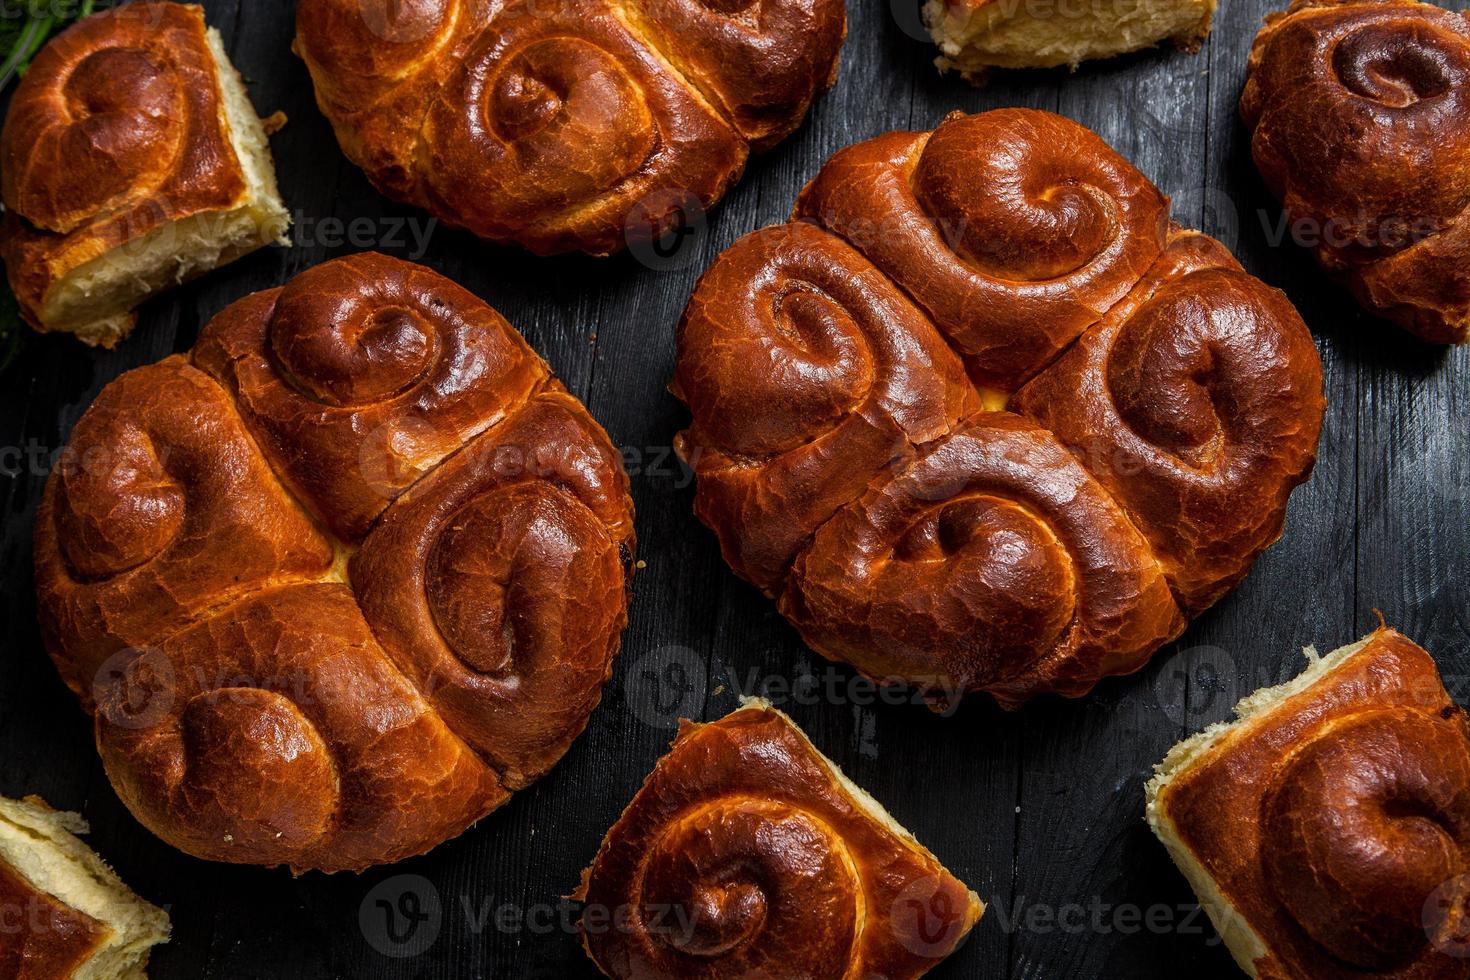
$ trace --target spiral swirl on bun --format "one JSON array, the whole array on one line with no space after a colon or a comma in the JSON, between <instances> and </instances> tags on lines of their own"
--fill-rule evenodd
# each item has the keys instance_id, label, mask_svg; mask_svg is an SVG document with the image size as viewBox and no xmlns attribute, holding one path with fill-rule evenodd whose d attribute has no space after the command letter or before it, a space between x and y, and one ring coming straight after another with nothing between
<instances>
[{"instance_id":1,"label":"spiral swirl on bun","mask_svg":"<svg viewBox=\"0 0 1470 980\"><path fill-rule=\"evenodd\" d=\"M1261 977L1310 977L1325 980L1462 980L1466 975L1465 946L1470 920L1470 723L1448 696L1430 655L1396 632L1383 627L1364 640L1314 660L1303 675L1281 686L1257 692L1237 706L1238 721L1213 728L1173 748L1149 786L1149 820L1189 879L1242 967Z\"/></svg>"},{"instance_id":2,"label":"spiral swirl on bun","mask_svg":"<svg viewBox=\"0 0 1470 980\"><path fill-rule=\"evenodd\" d=\"M795 214L843 236L910 293L965 359L977 383L1009 392L1048 363L1127 293L1160 253L1169 230L1167 199L1136 169L1091 132L1060 116L1023 109L1004 109L971 116L955 113L931 133L891 133L838 152L800 195Z\"/></svg>"},{"instance_id":3,"label":"spiral swirl on bun","mask_svg":"<svg viewBox=\"0 0 1470 980\"><path fill-rule=\"evenodd\" d=\"M193 352L127 373L107 387L77 424L67 454L48 485L35 533L38 599L47 646L66 681L97 714L98 743L110 780L137 818L173 845L204 859L331 870L360 869L418 854L463 831L553 766L585 726L609 674L625 621L634 542L627 478L606 435L502 317L472 295L423 267L368 253L319 265L281 288L247 296L210 322Z\"/></svg>"},{"instance_id":4,"label":"spiral swirl on bun","mask_svg":"<svg viewBox=\"0 0 1470 980\"><path fill-rule=\"evenodd\" d=\"M1369 970L1388 971L1424 954L1433 936L1425 928L1424 905L1440 887L1470 874L1470 748L1464 716L1456 712L1446 717L1411 708L1389 708L1350 715L1322 730L1286 760L1262 800L1263 833L1274 843L1263 853L1265 879L1295 920L1316 943L1352 965ZM1470 895L1461 883L1455 896L1464 902Z\"/></svg>"},{"instance_id":5,"label":"spiral swirl on bun","mask_svg":"<svg viewBox=\"0 0 1470 980\"><path fill-rule=\"evenodd\" d=\"M834 79L838 50L846 28L842 0L756 0L732 5L673 0L613 4L605 0L413 0L305 0L298 7L297 49L310 67L321 108L332 121L344 150L385 194L419 206L492 241L515 242L541 255L576 250L603 255L662 234L681 220L688 202L708 209L739 176L750 150L767 148L797 127L812 102Z\"/></svg>"},{"instance_id":6,"label":"spiral swirl on bun","mask_svg":"<svg viewBox=\"0 0 1470 980\"><path fill-rule=\"evenodd\" d=\"M1267 184L1282 200L1289 226L1302 244L1314 248L1323 267L1343 278L1367 310L1392 319L1427 340L1440 343L1464 342L1470 332L1470 239L1465 214L1470 205L1470 20L1463 14L1413 0L1296 0L1287 12L1270 15L1254 43L1240 111L1252 132L1252 154Z\"/></svg>"},{"instance_id":7,"label":"spiral swirl on bun","mask_svg":"<svg viewBox=\"0 0 1470 980\"><path fill-rule=\"evenodd\" d=\"M274 242L284 244L290 216L277 191L268 137L284 118L258 119L242 78L229 61L220 33L207 26L201 6L155 0L116 4L82 18L44 44L16 87L0 137L0 193L6 210L0 226L0 254L24 318L40 331L69 331L88 344L112 347L134 327L134 308L150 296Z\"/></svg>"},{"instance_id":8,"label":"spiral swirl on bun","mask_svg":"<svg viewBox=\"0 0 1470 980\"><path fill-rule=\"evenodd\" d=\"M954 951L984 910L980 901L869 797L841 775L786 716L761 702L747 701L744 708L708 725L685 722L676 741L607 835L575 898L585 903L581 931L590 956L614 980L751 976L770 978L919 977Z\"/></svg>"},{"instance_id":9,"label":"spiral swirl on bun","mask_svg":"<svg viewBox=\"0 0 1470 980\"><path fill-rule=\"evenodd\" d=\"M977 116L951 115L933 133L891 133L838 152L803 191L792 223L751 233L731 246L702 278L684 314L673 391L688 404L693 421L675 444L698 475L695 511L716 533L731 568L770 595L813 648L880 681L915 686L937 705L981 689L1011 707L1039 693L1085 694L1104 676L1133 671L1243 577L1258 554L1281 534L1287 497L1311 472L1324 409L1321 366L1309 332L1285 297L1246 274L1217 241L1169 225L1164 195L1090 131L1057 115L1031 110L1002 110Z\"/></svg>"}]
</instances>

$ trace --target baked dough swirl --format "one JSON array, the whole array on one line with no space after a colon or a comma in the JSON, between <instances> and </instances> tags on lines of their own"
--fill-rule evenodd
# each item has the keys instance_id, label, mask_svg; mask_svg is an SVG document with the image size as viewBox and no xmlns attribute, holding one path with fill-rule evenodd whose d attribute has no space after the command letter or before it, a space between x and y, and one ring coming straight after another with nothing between
<instances>
[{"instance_id":1,"label":"baked dough swirl","mask_svg":"<svg viewBox=\"0 0 1470 980\"><path fill-rule=\"evenodd\" d=\"M1463 980L1470 972L1464 955L1470 923L1470 724L1446 692L1430 655L1396 631L1384 627L1359 642L1312 660L1305 672L1286 684L1256 692L1236 706L1238 720L1215 726L1174 747L1148 786L1148 820L1189 879L1241 967L1267 980Z\"/></svg>"},{"instance_id":2,"label":"baked dough swirl","mask_svg":"<svg viewBox=\"0 0 1470 980\"><path fill-rule=\"evenodd\" d=\"M46 644L67 683L97 715L98 747L117 793L145 825L178 848L207 859L330 870L359 869L417 854L460 832L554 765L585 726L609 674L625 619L634 540L626 475L606 435L511 327L483 302L429 270L372 253L320 264L280 288L246 297L211 321L193 352L127 373L109 385L75 427L66 462L49 482L35 532L38 598Z\"/></svg>"},{"instance_id":3,"label":"baked dough swirl","mask_svg":"<svg viewBox=\"0 0 1470 980\"><path fill-rule=\"evenodd\" d=\"M582 932L588 952L605 974L618 980L714 980L735 976L782 978L919 977L954 951L984 910L978 898L817 751L789 718L761 702L748 701L742 709L710 724L683 723L678 738L605 839L576 896L585 903Z\"/></svg>"},{"instance_id":4,"label":"baked dough swirl","mask_svg":"<svg viewBox=\"0 0 1470 980\"><path fill-rule=\"evenodd\" d=\"M1282 201L1293 235L1314 250L1325 269L1341 277L1364 306L1434 343L1460 343L1470 336L1470 227L1465 216L1470 204L1470 20L1463 14L1413 0L1295 0L1288 11L1269 16L1253 47L1240 111L1252 134L1252 154L1267 184Z\"/></svg>"},{"instance_id":5,"label":"baked dough swirl","mask_svg":"<svg viewBox=\"0 0 1470 980\"><path fill-rule=\"evenodd\" d=\"M673 391L690 406L692 422L677 444L698 475L696 512L715 531L734 570L767 592L813 648L882 681L914 684L939 705L979 689L1012 706L1040 692L1083 695L1104 676L1132 671L1241 579L1257 555L1281 534L1287 496L1311 471L1324 408L1320 362L1309 332L1284 296L1247 275L1217 241L1169 225L1164 196L1092 133L1061 117L1031 110L1001 110L977 116L953 115L932 133L892 133L839 152L801 194L794 223L758 231L733 244L703 277L684 314Z\"/></svg>"},{"instance_id":6,"label":"baked dough swirl","mask_svg":"<svg viewBox=\"0 0 1470 980\"><path fill-rule=\"evenodd\" d=\"M794 130L817 95L831 84L846 24L842 0L644 0L620 5L604 0L304 0L299 6L296 48L310 68L322 110L332 122L344 151L385 195L420 206L487 239L517 243L540 255L575 250L604 255L665 232L692 202L707 209L739 177L751 148L763 150Z\"/></svg>"}]
</instances>

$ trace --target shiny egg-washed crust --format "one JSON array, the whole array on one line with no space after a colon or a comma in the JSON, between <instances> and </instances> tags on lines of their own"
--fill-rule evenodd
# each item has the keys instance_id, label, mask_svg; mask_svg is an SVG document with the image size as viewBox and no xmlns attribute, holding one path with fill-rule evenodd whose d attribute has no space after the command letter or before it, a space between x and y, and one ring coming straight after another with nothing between
<instances>
[{"instance_id":1,"label":"shiny egg-washed crust","mask_svg":"<svg viewBox=\"0 0 1470 980\"><path fill-rule=\"evenodd\" d=\"M582 933L589 956L613 980L717 980L728 977L825 978L879 977L910 980L927 972L954 951L984 911L978 899L869 797L840 774L785 715L758 701L711 724L682 723L678 738L607 835L575 898L586 903Z\"/></svg>"},{"instance_id":2,"label":"shiny egg-washed crust","mask_svg":"<svg viewBox=\"0 0 1470 980\"><path fill-rule=\"evenodd\" d=\"M35 535L38 597L45 641L65 681L96 714L98 747L117 793L144 824L173 845L205 859L330 870L359 869L417 854L462 831L554 765L584 727L608 675L625 619L634 543L632 506L619 455L604 433L515 331L484 302L428 269L370 253L328 262L226 309L205 328L193 352L126 373L104 389L73 430L68 459L48 483Z\"/></svg>"},{"instance_id":3,"label":"shiny egg-washed crust","mask_svg":"<svg viewBox=\"0 0 1470 980\"><path fill-rule=\"evenodd\" d=\"M833 83L847 18L840 0L301 0L295 48L310 67L320 108L331 121L344 151L387 196L420 206L489 240L514 242L540 255L575 250L604 255L665 232L694 204L708 209L738 177L750 151L769 148L796 128L816 97Z\"/></svg>"},{"instance_id":4,"label":"shiny egg-washed crust","mask_svg":"<svg viewBox=\"0 0 1470 980\"><path fill-rule=\"evenodd\" d=\"M1010 707L1040 692L1083 695L1103 676L1133 671L1243 577L1257 555L1281 534L1287 496L1311 472L1324 410L1321 365L1310 334L1284 295L1246 274L1221 244L1170 225L1165 197L1092 132L1055 114L1015 109L949 118L933 133L891 133L838 152L802 193L792 223L748 234L720 256L700 282L684 314L674 389L693 416L676 445L698 474L696 512L717 534L729 565L772 597L812 647L881 681L913 684L941 703L983 689Z\"/></svg>"},{"instance_id":5,"label":"shiny egg-washed crust","mask_svg":"<svg viewBox=\"0 0 1470 980\"><path fill-rule=\"evenodd\" d=\"M47 329L40 317L51 289L81 266L135 243L170 223L195 215L222 214L244 203L248 192L247 179L229 135L214 55L208 43L202 7L174 3L136 3L89 16L51 40L38 52L11 102L0 147L0 190L6 209L0 247L22 314L34 327Z\"/></svg>"},{"instance_id":6,"label":"shiny egg-washed crust","mask_svg":"<svg viewBox=\"0 0 1470 980\"><path fill-rule=\"evenodd\" d=\"M1381 629L1364 642L1316 663L1309 683L1261 693L1243 703L1242 721L1213 729L1176 748L1150 788L1150 820L1190 876L1242 966L1262 980L1465 980L1470 964L1463 955L1470 918L1470 727L1443 687L1431 656L1396 631Z\"/></svg>"},{"instance_id":7,"label":"shiny egg-washed crust","mask_svg":"<svg viewBox=\"0 0 1470 980\"><path fill-rule=\"evenodd\" d=\"M1342 279L1366 309L1392 320L1431 343L1462 343L1470 338L1470 74L1470 17L1415 0L1296 0L1286 12L1271 14L1253 44L1240 110L1252 134L1252 155L1267 185L1282 201L1295 238L1314 249L1323 267Z\"/></svg>"},{"instance_id":8,"label":"shiny egg-washed crust","mask_svg":"<svg viewBox=\"0 0 1470 980\"><path fill-rule=\"evenodd\" d=\"M79 910L70 907L38 888L8 865L0 861L0 908L6 912L5 928L0 929L0 975L13 980L55 980L69 977L103 947L111 930L107 925Z\"/></svg>"}]
</instances>

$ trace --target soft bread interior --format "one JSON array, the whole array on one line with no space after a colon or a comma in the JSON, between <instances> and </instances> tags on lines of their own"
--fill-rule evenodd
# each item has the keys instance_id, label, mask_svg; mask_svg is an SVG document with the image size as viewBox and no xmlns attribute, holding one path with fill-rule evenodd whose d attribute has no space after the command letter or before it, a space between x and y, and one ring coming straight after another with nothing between
<instances>
[{"instance_id":1,"label":"soft bread interior","mask_svg":"<svg viewBox=\"0 0 1470 980\"><path fill-rule=\"evenodd\" d=\"M1208 34L1216 0L1111 0L1105 3L1059 0L928 0L924 8L925 21L942 54L937 62L941 69L956 69L967 74L981 73L987 68L1045 68L1076 65L1085 60L1109 57L1143 49L1171 39L1187 46Z\"/></svg>"},{"instance_id":2,"label":"soft bread interior","mask_svg":"<svg viewBox=\"0 0 1470 980\"><path fill-rule=\"evenodd\" d=\"M279 194L265 126L255 112L240 75L229 60L217 29L210 28L206 34L213 55L229 137L245 176L247 188L243 199L230 210L205 212L169 222L143 236L77 267L58 280L47 293L40 317L45 329L71 331L88 344L111 346L130 331L135 321L133 307L152 295L221 266L272 242L286 245L290 218Z\"/></svg>"},{"instance_id":3,"label":"soft bread interior","mask_svg":"<svg viewBox=\"0 0 1470 980\"><path fill-rule=\"evenodd\" d=\"M838 783L870 818L937 864L944 865L902 825L873 797L849 778L837 765L814 745L799 726L789 716L777 709L766 699L746 696L741 698L740 709L757 709L771 712L783 718L827 768ZM967 923L966 929L980 918L985 910L985 905L976 893L967 889L975 917Z\"/></svg>"},{"instance_id":4,"label":"soft bread interior","mask_svg":"<svg viewBox=\"0 0 1470 980\"><path fill-rule=\"evenodd\" d=\"M53 811L35 798L19 801L0 798L0 861L4 861L36 889L110 927L111 933L95 956L73 973L73 980L144 980L151 946L168 941L170 925L167 914L136 896L75 834L86 831L86 824L75 814Z\"/></svg>"},{"instance_id":5,"label":"soft bread interior","mask_svg":"<svg viewBox=\"0 0 1470 980\"><path fill-rule=\"evenodd\" d=\"M1167 809L1166 798L1170 784L1232 739L1250 731L1259 719L1293 696L1302 693L1343 664L1372 639L1368 637L1320 657L1312 647L1304 650L1309 665L1302 673L1287 682L1249 694L1235 706L1236 720L1218 723L1175 745L1155 768L1155 774L1146 787L1146 819L1156 836L1160 839L1194 891L1240 968L1251 977L1258 976L1256 962L1269 954L1265 942L1228 900L1208 871L1180 835Z\"/></svg>"}]
</instances>

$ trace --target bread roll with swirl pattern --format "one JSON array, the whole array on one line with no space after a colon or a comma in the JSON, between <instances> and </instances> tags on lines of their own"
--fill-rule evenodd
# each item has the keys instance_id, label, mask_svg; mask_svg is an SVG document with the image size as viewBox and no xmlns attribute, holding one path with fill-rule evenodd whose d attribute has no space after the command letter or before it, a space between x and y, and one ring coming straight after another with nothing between
<instances>
[{"instance_id":1,"label":"bread roll with swirl pattern","mask_svg":"<svg viewBox=\"0 0 1470 980\"><path fill-rule=\"evenodd\" d=\"M1324 409L1321 365L1310 335L1285 296L1246 274L1218 242L1170 225L1166 197L1084 127L1049 113L1015 109L949 118L933 133L892 133L840 151L801 193L794 223L758 231L734 243L702 278L684 314L674 388L693 416L676 445L697 473L696 512L716 533L731 567L771 596L812 647L883 682L915 684L937 704L983 689L1010 707L1038 693L1085 694L1104 676L1132 671L1241 579L1257 555L1281 534L1287 497L1312 468Z\"/></svg>"},{"instance_id":2,"label":"bread roll with swirl pattern","mask_svg":"<svg viewBox=\"0 0 1470 980\"><path fill-rule=\"evenodd\" d=\"M0 139L0 186L6 209L0 246L12 286L26 320L41 331L70 331L86 343L111 347L134 327L134 307L153 294L272 243L285 244L289 216L278 194L265 125L257 116L216 30L206 27L202 7L140 1L86 17L53 39L40 51L17 88Z\"/></svg>"},{"instance_id":3,"label":"bread roll with swirl pattern","mask_svg":"<svg viewBox=\"0 0 1470 980\"><path fill-rule=\"evenodd\" d=\"M608 834L574 898L587 904L581 933L590 957L613 980L715 980L728 977L813 978L877 977L906 980L923 975L955 950L984 912L983 904L880 806L823 756L787 716L752 698L737 711L714 723L682 722L678 738ZM615 914L617 928L591 928L589 920Z\"/></svg>"},{"instance_id":4,"label":"bread roll with swirl pattern","mask_svg":"<svg viewBox=\"0 0 1470 980\"><path fill-rule=\"evenodd\" d=\"M1252 134L1252 155L1267 185L1281 200L1296 238L1313 249L1324 268L1342 279L1367 310L1392 320L1433 344L1463 343L1470 338L1470 33L1467 15L1413 0L1295 0L1286 12L1269 15L1253 46L1240 110Z\"/></svg>"},{"instance_id":5,"label":"bread roll with swirl pattern","mask_svg":"<svg viewBox=\"0 0 1470 980\"><path fill-rule=\"evenodd\" d=\"M311 69L320 108L332 122L344 151L385 195L426 208L442 219L493 241L515 242L541 255L576 250L603 256L662 234L683 219L686 208L712 206L742 173L749 151L766 149L796 129L815 97L832 84L845 28L843 0L643 0L619 5L603 0L301 0L296 48Z\"/></svg>"},{"instance_id":6,"label":"bread roll with swirl pattern","mask_svg":"<svg viewBox=\"0 0 1470 980\"><path fill-rule=\"evenodd\" d=\"M631 502L620 456L597 425L500 315L463 289L424 268L373 253L320 264L281 288L247 296L210 322L192 353L129 372L106 387L72 432L70 461L49 480L35 534L38 599L46 644L65 680L95 714L98 748L118 795L144 824L173 845L204 859L328 870L359 869L417 854L459 833L553 766L585 726L609 674L625 618L634 544Z\"/></svg>"},{"instance_id":7,"label":"bread roll with swirl pattern","mask_svg":"<svg viewBox=\"0 0 1470 980\"><path fill-rule=\"evenodd\" d=\"M1294 681L1257 692L1236 706L1237 720L1215 726L1173 747L1148 786L1147 820L1195 889L1240 966L1251 976L1279 980L1464 980L1470 973L1464 954L1470 922L1470 725L1444 689L1432 658L1401 634L1383 627L1362 641L1317 658Z\"/></svg>"}]
</instances>

